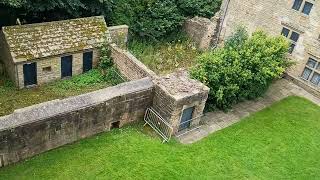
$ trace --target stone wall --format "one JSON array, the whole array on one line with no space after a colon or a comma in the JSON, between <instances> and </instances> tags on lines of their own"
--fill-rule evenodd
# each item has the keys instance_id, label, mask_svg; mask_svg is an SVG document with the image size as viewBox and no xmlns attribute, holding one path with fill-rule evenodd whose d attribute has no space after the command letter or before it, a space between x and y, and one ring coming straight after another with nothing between
<instances>
[{"instance_id":1,"label":"stone wall","mask_svg":"<svg viewBox=\"0 0 320 180\"><path fill-rule=\"evenodd\" d=\"M5 68L5 70L8 75L13 82L16 82L15 67L13 63L12 58L9 52L9 47L5 40L5 39L4 35L2 31L0 31L0 61L4 62L3 63L3 72Z\"/></svg>"},{"instance_id":2,"label":"stone wall","mask_svg":"<svg viewBox=\"0 0 320 180\"><path fill-rule=\"evenodd\" d=\"M121 73L125 78L129 80L133 80L140 79L146 77L156 77L156 74L148 68L134 56L129 52L120 48L115 44L111 44L110 46L112 53L111 55L115 64Z\"/></svg>"},{"instance_id":3,"label":"stone wall","mask_svg":"<svg viewBox=\"0 0 320 180\"><path fill-rule=\"evenodd\" d=\"M214 21L213 22L209 19L200 17L194 17L194 18L186 20L185 24L184 25L184 30L187 34L197 45L199 49L201 49L205 50L210 48L211 44L214 40L213 40L215 36L217 23L218 22Z\"/></svg>"},{"instance_id":4,"label":"stone wall","mask_svg":"<svg viewBox=\"0 0 320 180\"><path fill-rule=\"evenodd\" d=\"M35 62L36 62L37 68L37 77L38 85L39 85L53 81L59 79L61 79L61 57L63 56L56 56L52 57L44 58L42 59L28 62L28 63ZM72 75L78 75L83 73L83 53L85 52L74 52L76 53L64 54L67 55L71 55L73 56L72 65ZM23 64L18 64L16 65L17 69L18 82L19 88L24 88L24 79L23 68ZM97 66L99 59L99 52L97 49L93 49L93 67ZM52 71L47 71L48 67Z\"/></svg>"},{"instance_id":5,"label":"stone wall","mask_svg":"<svg viewBox=\"0 0 320 180\"><path fill-rule=\"evenodd\" d=\"M146 109L151 106L153 98L153 86L152 82L148 77L140 80L130 82L75 97L68 98L63 100L57 100L17 110L11 115L0 117L0 167L17 162L40 153L78 140L102 132L110 130L113 124L120 127L130 122L142 120Z\"/></svg>"},{"instance_id":6,"label":"stone wall","mask_svg":"<svg viewBox=\"0 0 320 180\"><path fill-rule=\"evenodd\" d=\"M118 45L120 48L125 49L126 49L126 47L128 39L128 31L129 27L126 25L120 25L118 26L114 26L108 27L108 31L109 30L112 42Z\"/></svg>"},{"instance_id":7,"label":"stone wall","mask_svg":"<svg viewBox=\"0 0 320 180\"><path fill-rule=\"evenodd\" d=\"M320 1L309 1L314 4L312 9L310 15L306 15L301 12L302 7L299 11L292 9L294 1L276 0L245 0L241 1L233 0L224 0L223 7L222 9L227 9L221 18L224 19L221 31L220 39L223 40L230 36L235 31L238 26L246 26L250 34L251 33L259 29L261 29L274 36L280 35L283 28L284 27L292 31L298 32L300 36L292 55L290 57L295 64L295 65L288 69L287 73L294 78L297 82L306 84L306 87L320 92L320 85L316 86L308 81L302 80L301 76L308 60L311 57L320 62L320 42L319 38L320 20L320 13L319 9L320 5ZM304 3L302 5L303 8Z\"/></svg>"}]
</instances>

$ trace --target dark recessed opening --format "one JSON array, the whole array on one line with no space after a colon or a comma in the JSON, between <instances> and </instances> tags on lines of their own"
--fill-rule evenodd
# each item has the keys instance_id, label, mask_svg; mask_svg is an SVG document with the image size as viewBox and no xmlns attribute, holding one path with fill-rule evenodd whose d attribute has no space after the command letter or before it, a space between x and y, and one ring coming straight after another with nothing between
<instances>
[{"instance_id":1,"label":"dark recessed opening","mask_svg":"<svg viewBox=\"0 0 320 180\"><path fill-rule=\"evenodd\" d=\"M111 123L111 125L110 129L113 129L120 128L120 121L115 122Z\"/></svg>"}]
</instances>

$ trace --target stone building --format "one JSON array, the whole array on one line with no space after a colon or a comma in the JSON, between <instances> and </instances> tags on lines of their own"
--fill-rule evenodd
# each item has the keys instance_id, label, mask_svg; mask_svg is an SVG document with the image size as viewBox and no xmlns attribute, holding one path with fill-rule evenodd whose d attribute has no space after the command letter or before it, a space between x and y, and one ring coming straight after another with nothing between
<instances>
[{"instance_id":1,"label":"stone building","mask_svg":"<svg viewBox=\"0 0 320 180\"><path fill-rule=\"evenodd\" d=\"M99 53L96 48L103 42L105 37L110 37L104 18L101 15L96 17L92 17L50 22L23 25L3 27L0 36L0 48L1 52L0 58L4 62L8 74L17 87L22 88L38 85L58 79L70 77L74 75L80 74L89 70L96 65L99 58Z\"/></svg>"},{"instance_id":2,"label":"stone building","mask_svg":"<svg viewBox=\"0 0 320 180\"><path fill-rule=\"evenodd\" d=\"M192 128L199 125L205 106L208 96L209 88L200 82L196 80L190 79L188 73L182 70L169 74L165 76L155 78L154 81L155 85L154 90L154 96L152 108L165 120L168 122L173 129L172 133L175 134L183 132Z\"/></svg>"},{"instance_id":3,"label":"stone building","mask_svg":"<svg viewBox=\"0 0 320 180\"><path fill-rule=\"evenodd\" d=\"M219 39L222 40L228 37L235 31L238 26L245 26L250 33L251 33L259 29L263 30L272 35L284 35L291 43L291 47L289 53L290 58L296 63L287 72L289 77L299 84L317 95L320 95L320 29L320 2L313 0L245 0L241 1L237 0L224 0L221 13L221 25L219 35Z\"/></svg>"}]
</instances>

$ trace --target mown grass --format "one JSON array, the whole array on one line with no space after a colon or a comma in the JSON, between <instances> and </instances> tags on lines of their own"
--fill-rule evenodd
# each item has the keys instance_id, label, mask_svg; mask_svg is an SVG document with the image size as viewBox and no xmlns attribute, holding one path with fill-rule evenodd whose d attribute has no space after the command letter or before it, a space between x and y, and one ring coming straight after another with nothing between
<instances>
[{"instance_id":1,"label":"mown grass","mask_svg":"<svg viewBox=\"0 0 320 180\"><path fill-rule=\"evenodd\" d=\"M169 38L158 42L147 42L135 39L130 42L128 47L131 52L143 63L157 74L167 74L172 72L180 68L187 69L191 67L195 64L196 58L201 52L197 50L193 42L185 37L183 34L177 34L177 36L173 38Z\"/></svg>"},{"instance_id":2,"label":"mown grass","mask_svg":"<svg viewBox=\"0 0 320 180\"><path fill-rule=\"evenodd\" d=\"M43 154L24 162L0 169L0 179L133 179L320 179L320 107L300 97L290 97L263 110L230 127L213 134L203 140L191 145L182 145L174 141L167 144L162 144L159 139L144 134L141 130L141 126L133 126L105 133L99 135Z\"/></svg>"},{"instance_id":3,"label":"mown grass","mask_svg":"<svg viewBox=\"0 0 320 180\"><path fill-rule=\"evenodd\" d=\"M78 95L89 92L104 88L118 83L116 78L113 73L108 73L104 77L100 70L96 69L83 74L75 76L70 79L64 80L60 80L44 85L35 88L18 90L8 78L0 77L0 116L6 115L12 113L16 109L17 109L44 102L56 99L61 99L72 96ZM112 70L107 72L113 72Z\"/></svg>"}]
</instances>

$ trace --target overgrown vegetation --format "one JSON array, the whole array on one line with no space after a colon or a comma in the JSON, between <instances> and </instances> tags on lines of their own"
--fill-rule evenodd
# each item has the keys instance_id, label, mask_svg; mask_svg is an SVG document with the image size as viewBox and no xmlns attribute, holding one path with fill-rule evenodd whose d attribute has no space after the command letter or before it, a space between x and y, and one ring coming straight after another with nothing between
<instances>
[{"instance_id":1,"label":"overgrown vegetation","mask_svg":"<svg viewBox=\"0 0 320 180\"><path fill-rule=\"evenodd\" d=\"M181 68L185 68L187 69L193 66L196 62L196 57L202 53L196 49L196 45L182 34L175 34L174 37L170 37L166 39L157 42L153 42L140 40L132 40L129 44L129 49L136 57L157 74L167 74L177 69Z\"/></svg>"},{"instance_id":2,"label":"overgrown vegetation","mask_svg":"<svg viewBox=\"0 0 320 180\"><path fill-rule=\"evenodd\" d=\"M21 163L0 169L0 179L156 179L275 179L320 179L320 120L320 110L318 106L304 99L296 97L290 97L262 111L257 113L230 127L215 133L197 143L190 145L182 145L176 142L172 142L163 145L160 140L146 135L140 131L142 125L115 130L69 145L47 152Z\"/></svg>"},{"instance_id":3,"label":"overgrown vegetation","mask_svg":"<svg viewBox=\"0 0 320 180\"><path fill-rule=\"evenodd\" d=\"M192 77L198 79L209 87L210 87L210 92L208 102L208 107L211 109L217 108L224 109L230 108L233 104L246 99L253 99L262 95L267 89L272 81L282 75L289 64L286 58L286 55L288 51L288 42L282 37L270 37L265 33L261 31L258 31L252 34L250 38L244 28L239 28L235 34L227 40L224 47L204 54L197 59L198 63L191 71Z\"/></svg>"},{"instance_id":4,"label":"overgrown vegetation","mask_svg":"<svg viewBox=\"0 0 320 180\"><path fill-rule=\"evenodd\" d=\"M99 15L105 15L108 25L113 25L126 24L130 26L130 32L134 35L142 38L151 40L160 39L173 32L178 30L184 21L184 19L190 16L199 16L212 17L214 13L218 11L222 0L115 0L48 0L44 1L34 0L5 0L0 2L0 5L4 6L4 8L0 9L0 26L2 25L15 24L17 16L19 17L23 23L28 23L67 19L81 17Z\"/></svg>"}]
</instances>

